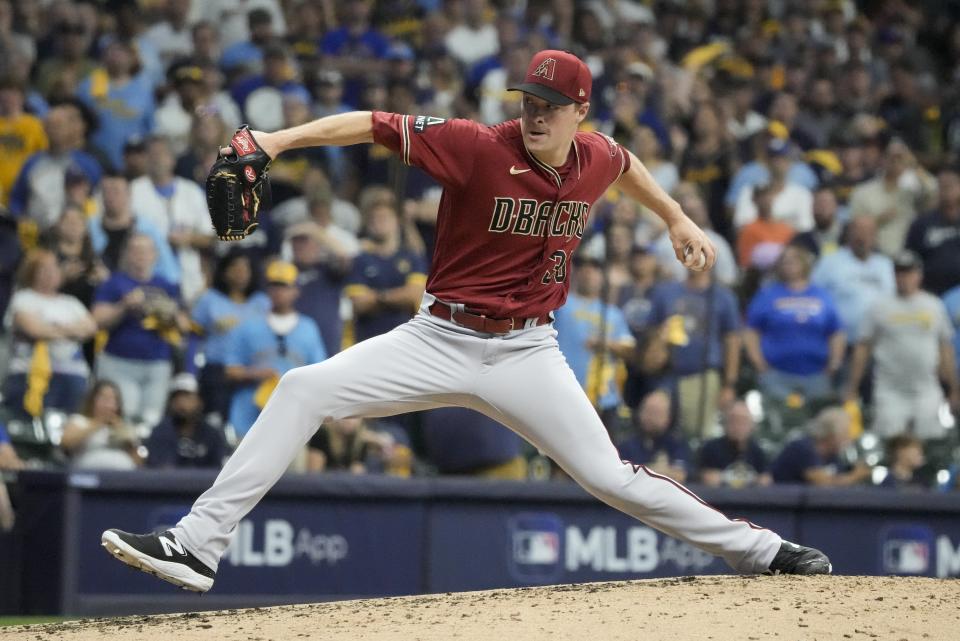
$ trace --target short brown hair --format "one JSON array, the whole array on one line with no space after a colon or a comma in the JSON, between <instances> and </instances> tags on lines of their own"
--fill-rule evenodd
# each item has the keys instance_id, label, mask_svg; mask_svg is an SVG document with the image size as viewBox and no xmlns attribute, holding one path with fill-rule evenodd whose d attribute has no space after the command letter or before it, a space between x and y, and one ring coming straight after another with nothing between
<instances>
[{"instance_id":1,"label":"short brown hair","mask_svg":"<svg viewBox=\"0 0 960 641\"><path fill-rule=\"evenodd\" d=\"M922 450L922 441L914 435L904 433L891 437L886 444L886 453L888 464L892 464L900 452L911 447L920 447Z\"/></svg>"},{"instance_id":2,"label":"short brown hair","mask_svg":"<svg viewBox=\"0 0 960 641\"><path fill-rule=\"evenodd\" d=\"M38 248L30 251L26 256L18 269L16 279L18 288L32 288L34 282L38 271L42 262L51 257L56 263L57 259L55 253L47 249Z\"/></svg>"}]
</instances>

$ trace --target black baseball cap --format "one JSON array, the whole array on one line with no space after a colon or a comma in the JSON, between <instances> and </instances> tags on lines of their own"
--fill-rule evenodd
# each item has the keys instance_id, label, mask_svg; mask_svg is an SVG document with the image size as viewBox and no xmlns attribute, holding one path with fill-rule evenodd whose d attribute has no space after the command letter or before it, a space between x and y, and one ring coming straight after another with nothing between
<instances>
[{"instance_id":1,"label":"black baseball cap","mask_svg":"<svg viewBox=\"0 0 960 641\"><path fill-rule=\"evenodd\" d=\"M894 257L894 266L896 271L908 271L922 268L922 259L914 252L910 250L903 250Z\"/></svg>"}]
</instances>

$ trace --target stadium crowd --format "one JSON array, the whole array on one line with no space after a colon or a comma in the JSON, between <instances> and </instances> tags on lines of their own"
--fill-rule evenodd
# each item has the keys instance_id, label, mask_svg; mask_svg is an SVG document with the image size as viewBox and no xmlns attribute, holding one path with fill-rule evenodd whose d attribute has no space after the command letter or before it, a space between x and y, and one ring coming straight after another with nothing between
<instances>
[{"instance_id":1,"label":"stadium crowd","mask_svg":"<svg viewBox=\"0 0 960 641\"><path fill-rule=\"evenodd\" d=\"M268 131L355 108L473 119L490 124L518 116L519 94L505 90L523 77L530 55L546 47L580 54L594 73L593 101L585 129L605 132L633 151L718 246L718 264L710 273L685 272L657 216L612 190L591 211L566 305L555 314L560 347L624 456L682 481L734 486L794 483L957 489L960 466L953 414L959 411L960 282L960 3L916 0L686 0L0 0L0 302L4 341L0 469L44 465L118 469L191 466L217 468L250 427L282 373L394 328L415 313L424 289L434 238L439 185L378 146L306 149L279 157L271 168L272 202L255 234L236 244L214 239L202 185L220 146L241 122ZM549 478L563 475L506 429L469 410L450 408L397 419L336 421L319 427L294 470L473 475L500 478Z\"/></svg>"}]
</instances>

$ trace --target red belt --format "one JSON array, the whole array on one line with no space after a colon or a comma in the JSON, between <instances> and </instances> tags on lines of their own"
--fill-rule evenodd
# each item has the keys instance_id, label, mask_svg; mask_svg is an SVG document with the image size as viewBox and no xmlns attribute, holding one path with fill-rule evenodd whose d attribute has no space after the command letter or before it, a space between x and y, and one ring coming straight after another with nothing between
<instances>
[{"instance_id":1,"label":"red belt","mask_svg":"<svg viewBox=\"0 0 960 641\"><path fill-rule=\"evenodd\" d=\"M523 317L500 319L491 318L484 315L463 311L453 311L447 304L435 302L428 308L431 315L451 322L474 331L493 334L505 334L515 329L524 329L531 319ZM551 318L548 314L537 318L530 326L539 326L551 322Z\"/></svg>"}]
</instances>

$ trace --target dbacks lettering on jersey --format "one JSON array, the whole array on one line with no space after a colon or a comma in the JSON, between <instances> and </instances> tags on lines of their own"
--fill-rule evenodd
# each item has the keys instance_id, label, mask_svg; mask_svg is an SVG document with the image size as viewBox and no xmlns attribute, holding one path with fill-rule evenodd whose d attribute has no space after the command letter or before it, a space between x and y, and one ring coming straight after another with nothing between
<instances>
[{"instance_id":1,"label":"dbacks lettering on jersey","mask_svg":"<svg viewBox=\"0 0 960 641\"><path fill-rule=\"evenodd\" d=\"M488 231L496 233L508 233L516 235L543 237L547 231L551 237L570 237L575 236L582 239L590 204L582 201L561 201L557 203L532 199L505 197L496 197Z\"/></svg>"}]
</instances>

